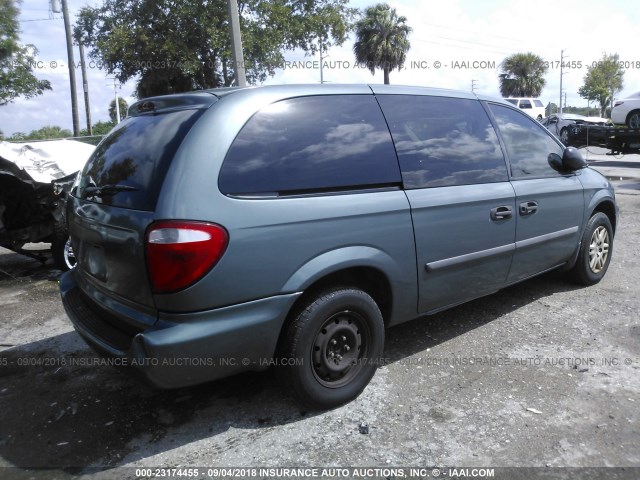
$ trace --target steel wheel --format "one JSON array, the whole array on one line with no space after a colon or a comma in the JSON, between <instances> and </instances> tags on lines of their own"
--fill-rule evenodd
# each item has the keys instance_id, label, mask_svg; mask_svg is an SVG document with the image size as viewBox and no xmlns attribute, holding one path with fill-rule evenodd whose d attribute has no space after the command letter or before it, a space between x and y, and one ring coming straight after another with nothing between
<instances>
[{"instance_id":1,"label":"steel wheel","mask_svg":"<svg viewBox=\"0 0 640 480\"><path fill-rule=\"evenodd\" d=\"M332 408L353 400L362 392L373 376L383 354L384 338L384 323L379 307L370 295L359 289L350 287L335 287L308 296L293 310L282 332L278 347L278 355L283 361L276 371L282 384L303 404L314 409Z\"/></svg>"},{"instance_id":2,"label":"steel wheel","mask_svg":"<svg viewBox=\"0 0 640 480\"><path fill-rule=\"evenodd\" d=\"M313 365L313 373L320 384L330 388L338 388L350 382L358 373L362 366L360 360L367 357L367 352L370 341L370 334L365 321L359 313L345 310L330 317L316 335L311 353Z\"/></svg>"},{"instance_id":3,"label":"steel wheel","mask_svg":"<svg viewBox=\"0 0 640 480\"><path fill-rule=\"evenodd\" d=\"M593 273L600 273L606 264L609 253L609 234L607 230L604 226L599 226L592 234L589 250L589 266Z\"/></svg>"}]
</instances>

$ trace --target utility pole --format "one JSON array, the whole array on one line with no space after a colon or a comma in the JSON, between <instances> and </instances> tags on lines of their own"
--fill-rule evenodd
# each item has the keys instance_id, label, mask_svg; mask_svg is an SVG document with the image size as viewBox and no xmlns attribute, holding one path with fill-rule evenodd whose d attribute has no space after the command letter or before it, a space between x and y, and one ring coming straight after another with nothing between
<instances>
[{"instance_id":1,"label":"utility pole","mask_svg":"<svg viewBox=\"0 0 640 480\"><path fill-rule=\"evenodd\" d=\"M323 70L323 57L322 44L320 40L319 45L320 67L320 83L322 84L324 83Z\"/></svg>"},{"instance_id":2,"label":"utility pole","mask_svg":"<svg viewBox=\"0 0 640 480\"><path fill-rule=\"evenodd\" d=\"M88 134L90 137L92 134L92 127L89 96L88 82L85 61L84 48L83 44L82 39L78 39L79 48L81 64L82 75L83 83L84 99Z\"/></svg>"},{"instance_id":3,"label":"utility pole","mask_svg":"<svg viewBox=\"0 0 640 480\"><path fill-rule=\"evenodd\" d=\"M564 54L564 50L561 50L560 74L560 97L559 110L559 114L561 115L563 111L562 102L563 88L562 90L563 76L563 72Z\"/></svg>"},{"instance_id":4,"label":"utility pole","mask_svg":"<svg viewBox=\"0 0 640 480\"><path fill-rule=\"evenodd\" d=\"M246 77L242 46L237 0L227 0L230 21L232 52L233 50L234 67L236 85L241 87L246 86Z\"/></svg>"},{"instance_id":5,"label":"utility pole","mask_svg":"<svg viewBox=\"0 0 640 480\"><path fill-rule=\"evenodd\" d=\"M68 9L67 0L61 0L67 46L68 64L70 83L71 98L72 112L73 132L74 137L79 136L79 124L76 87L75 68L71 30Z\"/></svg>"},{"instance_id":6,"label":"utility pole","mask_svg":"<svg viewBox=\"0 0 640 480\"><path fill-rule=\"evenodd\" d=\"M475 93L475 89L477 88L477 82L479 82L475 79L472 79L471 83L471 87L472 93Z\"/></svg>"},{"instance_id":7,"label":"utility pole","mask_svg":"<svg viewBox=\"0 0 640 480\"><path fill-rule=\"evenodd\" d=\"M117 89L118 84L115 77L107 77L108 80L113 80L114 94L115 98L116 120L116 124L120 124L120 118L119 99Z\"/></svg>"}]
</instances>

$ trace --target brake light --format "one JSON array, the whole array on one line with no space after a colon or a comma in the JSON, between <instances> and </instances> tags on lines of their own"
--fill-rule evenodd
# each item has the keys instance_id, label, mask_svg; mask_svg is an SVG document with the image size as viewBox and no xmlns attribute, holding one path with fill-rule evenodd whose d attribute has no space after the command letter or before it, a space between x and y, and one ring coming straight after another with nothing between
<instances>
[{"instance_id":1,"label":"brake light","mask_svg":"<svg viewBox=\"0 0 640 480\"><path fill-rule=\"evenodd\" d=\"M147 268L154 293L169 293L184 289L198 281L215 266L224 253L228 244L228 234L224 228L216 224L186 221L163 221L152 224L147 231L146 238L146 252Z\"/></svg>"}]
</instances>

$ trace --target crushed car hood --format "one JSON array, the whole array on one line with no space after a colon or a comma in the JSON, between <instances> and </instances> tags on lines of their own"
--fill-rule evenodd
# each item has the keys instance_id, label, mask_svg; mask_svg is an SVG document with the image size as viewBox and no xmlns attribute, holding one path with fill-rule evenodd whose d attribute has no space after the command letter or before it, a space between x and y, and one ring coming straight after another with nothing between
<instances>
[{"instance_id":1,"label":"crushed car hood","mask_svg":"<svg viewBox=\"0 0 640 480\"><path fill-rule=\"evenodd\" d=\"M78 171L82 168L93 151L95 146L72 140L63 140L23 143L0 142L0 169L6 170L15 175L15 168L8 167L7 162L15 165L21 171L19 177L26 182L30 179L38 183L49 183L54 180L65 177ZM27 174L28 178L23 175Z\"/></svg>"},{"instance_id":2,"label":"crushed car hood","mask_svg":"<svg viewBox=\"0 0 640 480\"><path fill-rule=\"evenodd\" d=\"M69 140L24 143L0 142L0 246L23 254L22 245L31 242L51 242L56 226L63 221L64 196L71 187L78 171L82 168L96 147L81 142Z\"/></svg>"},{"instance_id":3,"label":"crushed car hood","mask_svg":"<svg viewBox=\"0 0 640 480\"><path fill-rule=\"evenodd\" d=\"M606 125L610 122L609 119L604 118L600 117L585 117L584 119L580 119L582 122L589 123Z\"/></svg>"}]
</instances>

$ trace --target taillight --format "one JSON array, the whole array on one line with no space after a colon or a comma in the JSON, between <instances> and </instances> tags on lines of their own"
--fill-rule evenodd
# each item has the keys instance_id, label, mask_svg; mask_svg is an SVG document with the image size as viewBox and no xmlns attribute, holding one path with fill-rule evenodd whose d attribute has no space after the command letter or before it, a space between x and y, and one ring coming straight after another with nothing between
<instances>
[{"instance_id":1,"label":"taillight","mask_svg":"<svg viewBox=\"0 0 640 480\"><path fill-rule=\"evenodd\" d=\"M157 293L170 293L186 288L199 280L215 266L222 256L228 244L228 234L224 228L216 224L186 221L162 221L153 224L148 228L146 236L146 250L147 266L153 291Z\"/></svg>"}]
</instances>

